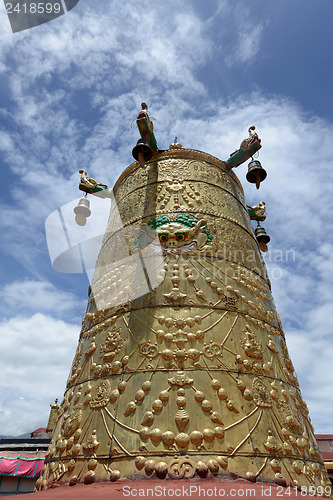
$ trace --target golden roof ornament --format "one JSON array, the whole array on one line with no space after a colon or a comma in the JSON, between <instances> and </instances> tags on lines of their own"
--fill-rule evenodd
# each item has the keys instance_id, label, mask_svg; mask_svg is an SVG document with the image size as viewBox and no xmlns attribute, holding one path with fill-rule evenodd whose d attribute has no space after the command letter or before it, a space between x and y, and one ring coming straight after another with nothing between
<instances>
[{"instance_id":1,"label":"golden roof ornament","mask_svg":"<svg viewBox=\"0 0 333 500\"><path fill-rule=\"evenodd\" d=\"M50 413L48 423L46 428L46 432L53 432L54 429L57 421L59 411L58 398L56 398L54 404L50 404Z\"/></svg>"},{"instance_id":2,"label":"golden roof ornament","mask_svg":"<svg viewBox=\"0 0 333 500\"><path fill-rule=\"evenodd\" d=\"M133 148L132 153L133 157L138 161L143 169L146 162L149 161L158 150L156 140L153 129L154 129L152 120L147 105L144 101L141 105L141 109L137 116L136 121L137 126L141 136L141 138L137 141L137 145Z\"/></svg>"},{"instance_id":3,"label":"golden roof ornament","mask_svg":"<svg viewBox=\"0 0 333 500\"><path fill-rule=\"evenodd\" d=\"M314 436L314 432L288 351L279 316L275 307L267 271L245 202L242 186L229 163L201 151L172 148L164 151L156 151L143 169L135 162L119 177L113 191L126 236L123 240L118 224L113 230L112 212L96 266L79 342L41 479L37 483L37 488L63 481L89 482L141 477L162 478L222 477L232 475L246 479L307 488L329 487L330 483ZM253 152L248 142L233 161L237 163ZM257 219L265 216L264 205L250 207ZM132 249L126 266L121 258L125 247ZM254 149L261 147L259 140L252 134Z\"/></svg>"},{"instance_id":4,"label":"golden roof ornament","mask_svg":"<svg viewBox=\"0 0 333 500\"><path fill-rule=\"evenodd\" d=\"M176 136L173 143L170 144L169 148L170 150L174 150L183 149L183 148L182 144L178 143L178 140L177 136Z\"/></svg>"},{"instance_id":5,"label":"golden roof ornament","mask_svg":"<svg viewBox=\"0 0 333 500\"><path fill-rule=\"evenodd\" d=\"M262 221L266 219L266 206L265 202L261 201L258 205L253 206L247 205L249 215L251 220Z\"/></svg>"}]
</instances>

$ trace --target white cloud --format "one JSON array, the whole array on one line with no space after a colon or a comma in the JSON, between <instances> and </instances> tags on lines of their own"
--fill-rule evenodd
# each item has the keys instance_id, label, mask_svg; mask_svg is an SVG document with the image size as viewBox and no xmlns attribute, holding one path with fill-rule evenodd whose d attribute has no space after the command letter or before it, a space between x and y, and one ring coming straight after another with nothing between
<instances>
[{"instance_id":1,"label":"white cloud","mask_svg":"<svg viewBox=\"0 0 333 500\"><path fill-rule=\"evenodd\" d=\"M262 16L258 17L254 9L248 7L248 2L237 2L237 5L227 1L219 1L214 14L209 17L205 23L205 28L208 34L214 30L214 44L215 60L219 54L218 60L220 65L222 60L225 65L223 73L225 78L228 79L228 70L233 67L247 66L255 62L260 56L260 51L262 47L264 32L269 23L267 16Z\"/></svg>"},{"instance_id":2,"label":"white cloud","mask_svg":"<svg viewBox=\"0 0 333 500\"><path fill-rule=\"evenodd\" d=\"M0 131L0 150L6 152L6 151L10 151L13 147L13 143L11 138L9 134L3 131Z\"/></svg>"},{"instance_id":3,"label":"white cloud","mask_svg":"<svg viewBox=\"0 0 333 500\"><path fill-rule=\"evenodd\" d=\"M333 403L331 396L332 392L331 370L333 351L331 324L331 316L326 315L326 319L330 332L329 336L324 336L315 328L289 330L287 338L288 340L288 346L301 386L303 396L309 407L311 417L317 433L329 433L332 425ZM332 312L332 305L330 309Z\"/></svg>"},{"instance_id":4,"label":"white cloud","mask_svg":"<svg viewBox=\"0 0 333 500\"><path fill-rule=\"evenodd\" d=\"M6 229L4 245L6 249L18 247L23 260L28 266L28 255L23 248L28 245L33 254L32 240L43 240L40 231L43 221L56 208L75 198L78 181L77 171L83 167L95 177L112 184L123 167L124 151L130 152L137 138L137 133L129 129L143 95L150 102L159 98L160 89L151 83L155 80L165 89L175 86L181 94L204 92L203 87L194 76L196 66L205 60L211 49L208 37L201 32L200 22L190 8L172 9L172 4L151 10L147 1L140 6L145 13L143 30L141 14L129 3L124 3L119 7L109 1L101 4L74 10L69 14L35 29L16 34L8 41L5 36L2 53L7 55L7 79L11 92L8 121L14 130L10 133L0 130L0 148L5 151L5 160L20 181L9 187L16 206L3 204L1 208L1 226ZM77 111L87 107L97 112L89 127L83 120L78 120ZM84 103L76 103L77 93L81 88L85 92ZM137 90L127 91L128 83L135 78ZM110 168L105 173L105 162L110 163ZM55 74L59 80L56 88L54 81ZM110 153L110 146L116 151Z\"/></svg>"},{"instance_id":5,"label":"white cloud","mask_svg":"<svg viewBox=\"0 0 333 500\"><path fill-rule=\"evenodd\" d=\"M244 63L252 61L257 55L260 48L261 38L263 27L261 24L251 27L245 27L244 24L241 28L241 32L239 38L239 62Z\"/></svg>"},{"instance_id":6,"label":"white cloud","mask_svg":"<svg viewBox=\"0 0 333 500\"><path fill-rule=\"evenodd\" d=\"M49 412L49 405L57 397L61 398L64 392L66 381L74 354L78 337L79 330L78 325L72 325L37 312L30 317L17 317L5 322L0 323L0 334L2 345L2 362L0 384L0 426L2 434L15 435L31 431L35 428L46 426Z\"/></svg>"},{"instance_id":7,"label":"white cloud","mask_svg":"<svg viewBox=\"0 0 333 500\"><path fill-rule=\"evenodd\" d=\"M238 22L237 35L237 39L236 43L232 45L226 53L225 57L225 61L228 67L231 67L235 65L246 64L252 63L256 58L260 50L262 35L264 29L263 25L259 23L254 26L248 23L248 19L245 15L245 21L242 14L242 19Z\"/></svg>"},{"instance_id":8,"label":"white cloud","mask_svg":"<svg viewBox=\"0 0 333 500\"><path fill-rule=\"evenodd\" d=\"M33 311L48 312L53 314L64 314L70 311L74 312L82 305L78 299L74 294L57 289L53 284L46 282L42 282L26 280L24 281L16 281L5 285L0 292L0 299L8 307L17 313L24 311Z\"/></svg>"}]
</instances>

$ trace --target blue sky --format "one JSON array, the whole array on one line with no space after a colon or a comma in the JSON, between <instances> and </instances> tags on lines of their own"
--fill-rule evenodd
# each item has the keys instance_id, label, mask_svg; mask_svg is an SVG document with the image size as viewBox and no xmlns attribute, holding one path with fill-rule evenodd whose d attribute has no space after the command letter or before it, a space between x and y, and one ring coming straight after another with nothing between
<instances>
[{"instance_id":1,"label":"blue sky","mask_svg":"<svg viewBox=\"0 0 333 500\"><path fill-rule=\"evenodd\" d=\"M4 8L0 3L0 160L2 183L0 206L0 296L1 369L0 374L0 435L17 435L47 424L50 403L57 397L61 399L74 353L87 300L88 279L85 275L58 273L52 269L45 237L45 221L52 212L80 197L77 187L80 167L92 176L112 186L120 174L132 161L131 152L139 135L130 125L142 101L146 101L156 121L155 130L159 148L167 148L176 135L184 147L207 151L223 160L240 145L250 125L255 124L263 145L259 158L269 175L258 191L245 181L246 163L235 170L245 189L246 202L251 205L265 200L268 214L265 228L271 237L270 252L265 255L278 311L281 317L290 351L316 432L333 433L332 366L332 194L333 80L331 23L333 8L332 0L267 2L238 0L128 1L81 0L72 11L47 24L15 34L11 34Z\"/></svg>"}]
</instances>

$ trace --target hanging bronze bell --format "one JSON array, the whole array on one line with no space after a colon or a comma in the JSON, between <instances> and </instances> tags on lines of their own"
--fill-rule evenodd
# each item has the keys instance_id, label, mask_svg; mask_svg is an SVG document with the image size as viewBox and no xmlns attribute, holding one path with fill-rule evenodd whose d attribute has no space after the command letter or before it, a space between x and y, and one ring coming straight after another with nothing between
<instances>
[{"instance_id":1,"label":"hanging bronze bell","mask_svg":"<svg viewBox=\"0 0 333 500\"><path fill-rule=\"evenodd\" d=\"M249 163L248 167L248 171L246 177L248 181L248 182L257 184L256 185L256 186L258 190L260 186L260 182L262 182L267 177L267 173L265 169L261 166L261 163L257 160L253 160Z\"/></svg>"},{"instance_id":2,"label":"hanging bronze bell","mask_svg":"<svg viewBox=\"0 0 333 500\"><path fill-rule=\"evenodd\" d=\"M153 155L153 151L150 144L149 140L142 138L140 138L137 142L136 146L132 149L132 154L135 159L135 160L139 161L140 165L143 167L145 166L145 162L149 161L152 157Z\"/></svg>"},{"instance_id":3,"label":"hanging bronze bell","mask_svg":"<svg viewBox=\"0 0 333 500\"><path fill-rule=\"evenodd\" d=\"M268 251L267 244L270 240L270 236L267 234L265 230L262 226L258 225L258 226L255 230L255 235L258 242L260 248L263 252L267 252Z\"/></svg>"},{"instance_id":4,"label":"hanging bronze bell","mask_svg":"<svg viewBox=\"0 0 333 500\"><path fill-rule=\"evenodd\" d=\"M78 204L73 210L75 214L75 220L78 225L83 226L86 224L86 219L91 215L90 204L89 200L85 197L79 200Z\"/></svg>"}]
</instances>

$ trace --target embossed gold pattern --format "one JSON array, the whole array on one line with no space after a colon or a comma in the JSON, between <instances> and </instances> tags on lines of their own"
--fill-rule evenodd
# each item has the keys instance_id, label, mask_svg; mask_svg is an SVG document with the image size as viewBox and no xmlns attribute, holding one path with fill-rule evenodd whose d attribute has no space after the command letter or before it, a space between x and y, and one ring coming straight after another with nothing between
<instances>
[{"instance_id":1,"label":"embossed gold pattern","mask_svg":"<svg viewBox=\"0 0 333 500\"><path fill-rule=\"evenodd\" d=\"M328 485L328 478L314 436L307 408L302 398L281 325L271 294L268 276L251 224L240 183L234 174L223 162L205 153L183 149L172 149L154 156L144 170L135 162L121 176L114 189L120 215L128 236L128 245L134 255L138 249L130 237L132 226L148 227L154 219L162 243L164 263L157 288L136 299L111 305L98 311L93 295L90 295L77 350L46 461L44 484L76 478L83 482L108 479L114 481L121 477L149 476L178 478L205 477L232 473L251 480L275 481L279 484L296 484L308 486ZM107 286L116 288L124 270L120 265L108 276L108 261L114 259L119 244L117 233L112 232L112 210L108 230L104 239L95 272L96 294L107 294ZM163 245L161 233L168 235L170 245Z\"/></svg>"}]
</instances>

